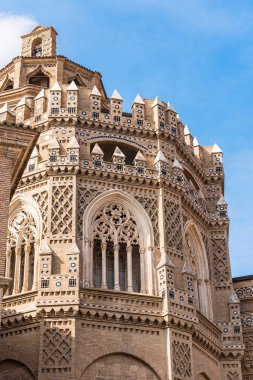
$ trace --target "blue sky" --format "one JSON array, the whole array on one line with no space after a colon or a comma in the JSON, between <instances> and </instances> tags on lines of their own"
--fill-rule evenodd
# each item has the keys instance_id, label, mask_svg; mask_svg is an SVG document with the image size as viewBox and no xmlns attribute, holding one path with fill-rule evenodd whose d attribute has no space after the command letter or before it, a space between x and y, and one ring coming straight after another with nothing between
<instances>
[{"instance_id":1,"label":"blue sky","mask_svg":"<svg viewBox=\"0 0 253 380\"><path fill-rule=\"evenodd\" d=\"M128 111L136 94L140 93L142 97L153 98L158 95L162 100L171 102L181 117L202 145L211 145L216 143L223 149L226 175L225 197L229 204L229 212L231 220L230 233L230 250L233 276L253 274L252 248L253 244L253 204L251 199L253 182L253 127L253 2L246 0L239 1L197 0L82 0L6 1L0 0L0 33L4 29L6 38L1 42L0 55L0 65L6 64L11 57L19 54L20 46L18 35L29 31L37 24L48 26L53 25L58 32L58 52L91 69L101 72L108 97L116 87L124 99L124 109Z\"/></svg>"}]
</instances>

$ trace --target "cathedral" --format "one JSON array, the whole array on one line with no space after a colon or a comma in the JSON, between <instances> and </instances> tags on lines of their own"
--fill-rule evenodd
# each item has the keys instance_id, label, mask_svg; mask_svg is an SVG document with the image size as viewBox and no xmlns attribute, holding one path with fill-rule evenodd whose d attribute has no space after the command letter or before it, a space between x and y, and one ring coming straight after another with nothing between
<instances>
[{"instance_id":1,"label":"cathedral","mask_svg":"<svg viewBox=\"0 0 253 380\"><path fill-rule=\"evenodd\" d=\"M93 71L57 53L57 33L53 27L38 26L30 33L22 36L22 53L0 70L0 292L0 380L253 380L253 276L232 278L228 246L229 221L224 193L223 153L218 145L202 146L182 121L173 106L159 98L147 99L137 95L129 112L124 112L123 99L117 89L108 97L99 72Z\"/></svg>"}]
</instances>

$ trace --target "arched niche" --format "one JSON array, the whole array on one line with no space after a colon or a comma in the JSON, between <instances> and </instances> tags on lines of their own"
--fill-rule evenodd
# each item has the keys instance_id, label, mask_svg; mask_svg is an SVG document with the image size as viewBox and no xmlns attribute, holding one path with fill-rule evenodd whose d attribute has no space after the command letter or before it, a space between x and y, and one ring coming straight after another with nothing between
<instances>
[{"instance_id":1,"label":"arched niche","mask_svg":"<svg viewBox=\"0 0 253 380\"><path fill-rule=\"evenodd\" d=\"M13 89L14 87L14 82L12 78L8 75L7 75L0 88L0 91L8 91Z\"/></svg>"},{"instance_id":2,"label":"arched niche","mask_svg":"<svg viewBox=\"0 0 253 380\"><path fill-rule=\"evenodd\" d=\"M41 66L39 66L32 72L27 76L27 83L45 88L49 88L50 82L50 74L44 70Z\"/></svg>"},{"instance_id":3,"label":"arched niche","mask_svg":"<svg viewBox=\"0 0 253 380\"><path fill-rule=\"evenodd\" d=\"M193 221L188 221L185 226L184 237L186 252L187 257L191 265L193 272L195 276L195 292L194 292L196 308L207 318L212 321L213 317L213 313L211 292L210 283L209 267L207 255L204 243L200 232L196 225Z\"/></svg>"},{"instance_id":4,"label":"arched niche","mask_svg":"<svg viewBox=\"0 0 253 380\"><path fill-rule=\"evenodd\" d=\"M205 373L201 373L199 374L198 374L195 380L211 380Z\"/></svg>"},{"instance_id":5,"label":"arched niche","mask_svg":"<svg viewBox=\"0 0 253 380\"><path fill-rule=\"evenodd\" d=\"M132 165L135 157L138 152L140 149L135 146L125 143L119 142L121 141L108 140L110 141L105 141L101 140L103 141L98 142L99 146L102 150L104 154L104 158L103 156L104 161L112 162L112 157L116 147L117 147L124 153L125 157L125 163L128 165ZM91 144L90 145L90 151L91 153L94 146L97 141Z\"/></svg>"},{"instance_id":6,"label":"arched niche","mask_svg":"<svg viewBox=\"0 0 253 380\"><path fill-rule=\"evenodd\" d=\"M6 359L8 360L1 361L0 364L0 371L1 377L2 379L11 380L17 380L15 379L24 380L35 380L35 378L31 371L25 365L18 361L14 360Z\"/></svg>"},{"instance_id":7,"label":"arched niche","mask_svg":"<svg viewBox=\"0 0 253 380\"><path fill-rule=\"evenodd\" d=\"M121 190L116 189L107 191L93 199L85 211L83 217L84 235L83 258L83 285L86 287L99 287L110 288L108 282L103 284L103 279L107 276L103 271L107 266L108 246L113 256L113 263L111 266L114 278L114 290L132 290L127 279L128 288L122 288L120 282L120 250L120 246L122 242L125 244L125 260L131 263L130 254L134 263L134 255L139 249L140 285L139 291L142 293L154 294L154 270L153 257L154 237L152 225L148 215L141 205L131 196ZM95 256L96 240L100 240L100 264L102 278L99 284L95 281L94 272ZM127 267L127 278L130 279L132 265ZM119 221L112 221L114 215L119 218ZM96 227L100 223L99 228Z\"/></svg>"},{"instance_id":8,"label":"arched niche","mask_svg":"<svg viewBox=\"0 0 253 380\"><path fill-rule=\"evenodd\" d=\"M8 233L6 257L6 277L9 277L13 279L11 285L7 291L7 294L17 294L37 289L38 273L38 263L39 249L41 237L41 232L42 220L39 208L37 204L30 195L15 195L10 206L10 212L8 224Z\"/></svg>"},{"instance_id":9,"label":"arched niche","mask_svg":"<svg viewBox=\"0 0 253 380\"><path fill-rule=\"evenodd\" d=\"M42 56L42 38L40 37L36 38L35 38L32 43L31 48L31 53L32 57L38 57Z\"/></svg>"},{"instance_id":10,"label":"arched niche","mask_svg":"<svg viewBox=\"0 0 253 380\"><path fill-rule=\"evenodd\" d=\"M73 80L76 85L76 86L81 87L86 87L86 84L82 77L78 74L75 74L68 78L67 83L68 84L70 84Z\"/></svg>"},{"instance_id":11,"label":"arched niche","mask_svg":"<svg viewBox=\"0 0 253 380\"><path fill-rule=\"evenodd\" d=\"M116 353L101 357L90 364L85 370L82 374L79 380L95 380L101 377L105 380L114 379L126 380L130 379L147 380L159 380L160 378L156 372L145 362L134 356L122 353Z\"/></svg>"}]
</instances>

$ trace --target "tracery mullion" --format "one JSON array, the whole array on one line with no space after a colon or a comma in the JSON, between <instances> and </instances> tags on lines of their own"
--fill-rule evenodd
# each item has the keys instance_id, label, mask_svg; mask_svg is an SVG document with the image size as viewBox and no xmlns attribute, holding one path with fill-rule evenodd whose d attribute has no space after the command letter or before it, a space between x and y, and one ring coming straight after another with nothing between
<instances>
[{"instance_id":1,"label":"tracery mullion","mask_svg":"<svg viewBox=\"0 0 253 380\"><path fill-rule=\"evenodd\" d=\"M127 284L126 286L127 278L127 267L126 262L127 248L126 243L120 243L119 248L119 278L120 290L125 291L127 290Z\"/></svg>"},{"instance_id":2,"label":"tracery mullion","mask_svg":"<svg viewBox=\"0 0 253 380\"><path fill-rule=\"evenodd\" d=\"M30 250L28 264L28 278L27 285L28 291L33 290L35 287L35 274L36 270L35 265L35 244L33 240L30 244Z\"/></svg>"},{"instance_id":3,"label":"tracery mullion","mask_svg":"<svg viewBox=\"0 0 253 380\"><path fill-rule=\"evenodd\" d=\"M21 245L20 260L19 280L18 287L18 291L16 292L20 293L23 291L25 275L26 275L25 267L26 245L25 241L23 240Z\"/></svg>"},{"instance_id":4,"label":"tracery mullion","mask_svg":"<svg viewBox=\"0 0 253 380\"><path fill-rule=\"evenodd\" d=\"M17 244L16 246L15 253L15 262L14 277L13 294L17 294L19 292L20 284L20 273L21 255L21 244Z\"/></svg>"},{"instance_id":5,"label":"tracery mullion","mask_svg":"<svg viewBox=\"0 0 253 380\"><path fill-rule=\"evenodd\" d=\"M105 289L107 289L107 262L106 258L107 248L107 243L103 240L101 244L102 260L102 282L101 287Z\"/></svg>"},{"instance_id":6,"label":"tracery mullion","mask_svg":"<svg viewBox=\"0 0 253 380\"><path fill-rule=\"evenodd\" d=\"M92 252L94 263L92 273L94 276L94 286L106 289L113 289L117 291L122 290L131 292L143 290L144 272L144 262L141 264L139 248L139 236L135 220L129 211L124 209L122 205L116 203L105 205L103 209L100 209L95 217L93 228L93 236L94 248ZM136 266L135 271L135 282L133 285L133 245L135 246L134 251L134 258ZM98 264L101 254L101 270ZM97 238L100 242L100 247L96 243ZM140 281L141 267L143 277ZM97 279L100 275L100 280Z\"/></svg>"},{"instance_id":7,"label":"tracery mullion","mask_svg":"<svg viewBox=\"0 0 253 380\"><path fill-rule=\"evenodd\" d=\"M134 291L133 290L133 274L132 257L132 246L133 245L129 244L127 246L127 290L130 292Z\"/></svg>"}]
</instances>

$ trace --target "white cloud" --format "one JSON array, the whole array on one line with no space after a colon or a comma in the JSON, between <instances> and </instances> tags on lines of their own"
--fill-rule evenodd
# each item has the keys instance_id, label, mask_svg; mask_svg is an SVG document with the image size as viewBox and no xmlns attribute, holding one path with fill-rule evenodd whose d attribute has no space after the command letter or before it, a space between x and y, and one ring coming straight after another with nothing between
<instances>
[{"instance_id":1,"label":"white cloud","mask_svg":"<svg viewBox=\"0 0 253 380\"><path fill-rule=\"evenodd\" d=\"M29 32L37 25L36 21L30 17L20 15L16 15L7 13L0 13L0 34L1 38L0 49L0 68L7 64L10 60L16 56L20 55L21 51L21 41L20 36Z\"/></svg>"}]
</instances>

